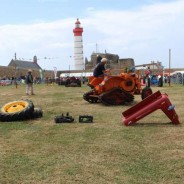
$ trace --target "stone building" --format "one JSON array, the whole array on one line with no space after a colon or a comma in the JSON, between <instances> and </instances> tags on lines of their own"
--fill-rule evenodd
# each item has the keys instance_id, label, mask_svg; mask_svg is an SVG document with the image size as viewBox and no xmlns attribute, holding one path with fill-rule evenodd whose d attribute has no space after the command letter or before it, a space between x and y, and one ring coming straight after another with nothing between
<instances>
[{"instance_id":1,"label":"stone building","mask_svg":"<svg viewBox=\"0 0 184 184\"><path fill-rule=\"evenodd\" d=\"M42 71L42 69L37 62L37 58L35 55L33 58L33 61L29 61L17 60L16 58L11 60L8 66L10 67L14 67L16 69L26 69L39 70L41 69Z\"/></svg>"},{"instance_id":2,"label":"stone building","mask_svg":"<svg viewBox=\"0 0 184 184\"><path fill-rule=\"evenodd\" d=\"M103 58L104 58L104 57L108 59L107 68L116 69L126 69L124 68L135 66L134 59L130 58L126 58L120 59L118 55L109 53L92 53L91 57L91 61L87 62L86 63L86 70L88 70L92 69L96 66L97 62L97 57L100 56Z\"/></svg>"}]
</instances>

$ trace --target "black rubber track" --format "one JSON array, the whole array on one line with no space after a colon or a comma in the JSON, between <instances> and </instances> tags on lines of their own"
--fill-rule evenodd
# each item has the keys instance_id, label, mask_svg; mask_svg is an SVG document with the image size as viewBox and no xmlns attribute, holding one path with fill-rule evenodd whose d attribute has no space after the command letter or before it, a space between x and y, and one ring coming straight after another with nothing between
<instances>
[{"instance_id":1,"label":"black rubber track","mask_svg":"<svg viewBox=\"0 0 184 184\"><path fill-rule=\"evenodd\" d=\"M104 104L107 105L124 105L124 104L133 102L134 98L134 96L130 93L125 91L120 88L113 88L113 89L104 93L99 96L100 101Z\"/></svg>"},{"instance_id":2,"label":"black rubber track","mask_svg":"<svg viewBox=\"0 0 184 184\"><path fill-rule=\"evenodd\" d=\"M83 98L85 100L89 102L90 103L98 103L99 101L99 97L97 96L93 96L94 92L94 90L90 90L89 92L84 93Z\"/></svg>"}]
</instances>

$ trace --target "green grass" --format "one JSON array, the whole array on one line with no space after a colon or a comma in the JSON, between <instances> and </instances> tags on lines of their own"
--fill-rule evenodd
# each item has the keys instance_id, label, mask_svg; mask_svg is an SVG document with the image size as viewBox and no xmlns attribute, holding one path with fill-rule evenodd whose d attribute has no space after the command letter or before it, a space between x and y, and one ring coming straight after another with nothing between
<instances>
[{"instance_id":1,"label":"green grass","mask_svg":"<svg viewBox=\"0 0 184 184\"><path fill-rule=\"evenodd\" d=\"M184 130L183 125L184 115L183 106L184 98L183 91L184 87L177 85L171 87L165 86L163 88L153 87L154 92L159 90L168 94L170 101L174 104L181 123L180 125L173 125L165 114L159 110L138 121L135 126L125 127L122 121L122 112L132 106L105 106L101 104L90 104L82 99L83 94L90 89L86 86L70 88L54 85L35 85L34 88L36 95L28 98L33 101L35 107L41 107L43 111L43 117L39 119L16 122L0 122L0 183L4 184L11 183L19 183L23 184L32 183L52 183L57 184L64 183L105 184L109 183L122 184L174 184L183 183L184 178L183 174L184 162L184 138L183 134ZM21 85L16 90L14 86L0 87L0 106L12 101L22 99L26 99L25 92L25 86ZM54 117L63 113L66 114L68 111L75 119L74 123L54 124ZM94 123L78 123L79 115L93 115L94 119ZM135 96L135 102L141 101L141 96Z\"/></svg>"}]
</instances>

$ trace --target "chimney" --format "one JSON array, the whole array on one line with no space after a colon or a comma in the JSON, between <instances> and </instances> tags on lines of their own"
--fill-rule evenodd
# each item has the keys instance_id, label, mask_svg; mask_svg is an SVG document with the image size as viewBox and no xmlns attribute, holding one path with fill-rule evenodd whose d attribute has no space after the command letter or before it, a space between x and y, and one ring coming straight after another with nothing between
<instances>
[{"instance_id":1,"label":"chimney","mask_svg":"<svg viewBox=\"0 0 184 184\"><path fill-rule=\"evenodd\" d=\"M34 56L33 58L33 62L37 64L37 56Z\"/></svg>"}]
</instances>

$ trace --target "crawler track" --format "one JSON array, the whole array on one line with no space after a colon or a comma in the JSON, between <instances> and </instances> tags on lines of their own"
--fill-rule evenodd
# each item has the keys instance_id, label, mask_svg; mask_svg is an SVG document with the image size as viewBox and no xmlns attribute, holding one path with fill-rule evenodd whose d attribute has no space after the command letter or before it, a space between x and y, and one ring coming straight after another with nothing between
<instances>
[{"instance_id":1,"label":"crawler track","mask_svg":"<svg viewBox=\"0 0 184 184\"><path fill-rule=\"evenodd\" d=\"M99 99L99 97L94 95L94 90L90 90L89 92L84 93L83 98L85 100L89 102L90 103L96 103L100 102Z\"/></svg>"},{"instance_id":2,"label":"crawler track","mask_svg":"<svg viewBox=\"0 0 184 184\"><path fill-rule=\"evenodd\" d=\"M127 103L131 103L134 99L134 96L132 94L125 91L120 88L113 88L113 89L104 93L99 96L99 99L103 104L108 105L123 105Z\"/></svg>"}]
</instances>

